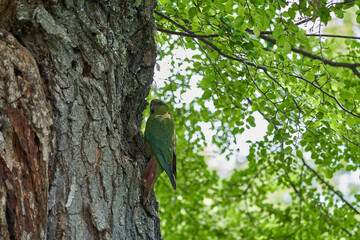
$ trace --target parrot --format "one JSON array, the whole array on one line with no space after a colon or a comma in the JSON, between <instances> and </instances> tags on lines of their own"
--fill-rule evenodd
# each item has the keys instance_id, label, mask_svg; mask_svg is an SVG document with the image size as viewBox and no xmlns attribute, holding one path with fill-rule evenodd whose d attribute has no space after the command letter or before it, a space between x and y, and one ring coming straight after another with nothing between
<instances>
[{"instance_id":1,"label":"parrot","mask_svg":"<svg viewBox=\"0 0 360 240\"><path fill-rule=\"evenodd\" d=\"M176 190L176 180L177 176L176 171L176 137L174 124L169 107L161 100L155 99L151 101L150 108L150 112L151 114L147 121L145 129L145 153L148 160L149 161L142 176L145 180L143 198L143 204L145 206L154 187L156 181L163 171L165 171L171 182L173 189Z\"/></svg>"}]
</instances>

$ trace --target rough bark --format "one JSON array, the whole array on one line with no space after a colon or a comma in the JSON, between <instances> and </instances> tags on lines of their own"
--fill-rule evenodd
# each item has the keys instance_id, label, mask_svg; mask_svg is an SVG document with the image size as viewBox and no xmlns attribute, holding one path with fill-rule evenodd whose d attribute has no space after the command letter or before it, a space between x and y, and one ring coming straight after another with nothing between
<instances>
[{"instance_id":1,"label":"rough bark","mask_svg":"<svg viewBox=\"0 0 360 240\"><path fill-rule=\"evenodd\" d=\"M46 99L40 74L35 61L27 49L20 45L10 33L0 29L0 126L1 130L0 135L0 224L1 237L7 239L21 239L44 238L46 229L48 184L48 166L51 149L49 136L52 119L51 108Z\"/></svg>"},{"instance_id":2,"label":"rough bark","mask_svg":"<svg viewBox=\"0 0 360 240\"><path fill-rule=\"evenodd\" d=\"M143 137L141 132L142 112L147 104L145 100L152 80L155 61L154 24L152 12L156 2L152 0L123 1L119 0L87 1L83 0L21 1L0 1L0 37L0 115L0 233L4 239L53 239L161 239L155 199L144 208L141 204L142 186L141 173L145 166Z\"/></svg>"}]
</instances>

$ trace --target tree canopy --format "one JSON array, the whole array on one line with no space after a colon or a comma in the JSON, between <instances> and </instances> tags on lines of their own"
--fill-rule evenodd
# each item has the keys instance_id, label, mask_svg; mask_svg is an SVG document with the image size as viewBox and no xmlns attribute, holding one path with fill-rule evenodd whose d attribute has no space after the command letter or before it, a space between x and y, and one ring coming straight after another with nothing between
<instances>
[{"instance_id":1,"label":"tree canopy","mask_svg":"<svg viewBox=\"0 0 360 240\"><path fill-rule=\"evenodd\" d=\"M177 135L178 175L178 192L171 191L170 182L163 175L156 185L156 195L160 205L159 209L164 239L359 239L360 202L360 186L355 186L347 196L338 190L334 179L339 175L359 171L360 161L360 38L354 36L359 33L360 13L358 1L336 1L314 0L309 1L259 0L238 1L228 0L159 0L155 11L159 60L170 55L173 67L164 87L152 94L172 104ZM230 147L245 130L256 126L254 112L259 112L269 124L265 135L261 141L252 142L245 162L228 177L220 179L215 172L208 170L202 152L207 143L199 123L208 123L216 133L211 140L224 152L230 156L238 150ZM189 103L183 101L182 96L192 88L190 82L193 76L198 76L197 86L202 90L202 95ZM196 51L193 55L177 61L173 51L179 48ZM274 199L274 194L288 194L288 201Z\"/></svg>"}]
</instances>

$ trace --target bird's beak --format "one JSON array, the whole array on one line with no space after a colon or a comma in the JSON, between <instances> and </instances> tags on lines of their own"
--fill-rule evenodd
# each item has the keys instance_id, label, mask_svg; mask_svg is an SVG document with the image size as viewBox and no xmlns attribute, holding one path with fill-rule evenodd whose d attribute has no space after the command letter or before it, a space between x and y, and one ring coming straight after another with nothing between
<instances>
[{"instance_id":1,"label":"bird's beak","mask_svg":"<svg viewBox=\"0 0 360 240\"><path fill-rule=\"evenodd\" d=\"M153 113L154 111L154 104L152 102L150 105L150 112Z\"/></svg>"}]
</instances>

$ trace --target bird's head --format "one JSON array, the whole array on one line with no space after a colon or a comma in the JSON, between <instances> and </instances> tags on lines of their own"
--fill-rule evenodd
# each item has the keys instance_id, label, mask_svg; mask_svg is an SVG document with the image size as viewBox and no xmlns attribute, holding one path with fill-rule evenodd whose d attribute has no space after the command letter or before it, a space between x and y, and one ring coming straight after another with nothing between
<instances>
[{"instance_id":1,"label":"bird's head","mask_svg":"<svg viewBox=\"0 0 360 240\"><path fill-rule=\"evenodd\" d=\"M159 114L163 114L169 112L170 112L170 108L162 101L157 99L153 99L155 100L152 100L150 106L150 110L151 114L155 114L153 113Z\"/></svg>"}]
</instances>

